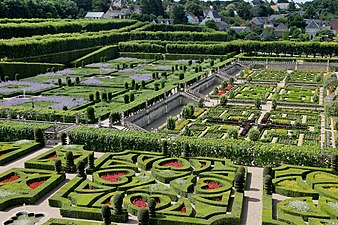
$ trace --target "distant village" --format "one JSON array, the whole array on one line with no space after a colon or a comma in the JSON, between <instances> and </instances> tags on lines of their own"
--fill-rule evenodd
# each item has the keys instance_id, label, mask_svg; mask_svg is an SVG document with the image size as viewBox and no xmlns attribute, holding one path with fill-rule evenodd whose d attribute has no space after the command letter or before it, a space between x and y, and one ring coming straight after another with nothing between
<instances>
[{"instance_id":1,"label":"distant village","mask_svg":"<svg viewBox=\"0 0 338 225\"><path fill-rule=\"evenodd\" d=\"M303 20L305 24L303 29L296 29L288 25L288 17L298 15L303 16L304 12L302 8L302 3L297 3L291 2L295 10L288 12L290 6L290 2L279 2L269 4L274 14L267 16L255 17L250 20L244 22L236 25L229 23L227 19L211 6L207 9L203 9L203 16L196 16L193 12L185 11L185 15L187 19L187 23L190 24L205 26L211 22L216 25L218 31L231 32L238 35L242 34L246 34L258 29L260 30L259 37L260 40L289 39L294 37L294 32L298 35L302 34L306 34L305 39L311 40L315 38L319 32L326 34L331 32L335 37L338 33L338 19L325 20L313 19L305 19ZM131 15L139 15L142 13L142 9L141 5L135 4L129 4L127 0L112 0L111 6L109 8L106 12L87 12L84 18L91 19L107 19L111 18L118 19L126 19L131 17ZM174 19L158 17L152 20L153 23L158 24L174 24ZM253 0L250 4L258 7L261 2L260 0ZM172 7L168 6L165 10L167 12L173 11ZM330 35L324 35L324 38L329 38ZM233 12L236 16L236 11Z\"/></svg>"}]
</instances>

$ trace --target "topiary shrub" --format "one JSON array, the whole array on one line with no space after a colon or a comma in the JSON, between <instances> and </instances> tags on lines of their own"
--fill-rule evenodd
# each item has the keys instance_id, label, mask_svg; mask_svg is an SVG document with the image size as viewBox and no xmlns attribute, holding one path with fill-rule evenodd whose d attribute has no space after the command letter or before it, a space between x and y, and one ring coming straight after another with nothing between
<instances>
[{"instance_id":1,"label":"topiary shrub","mask_svg":"<svg viewBox=\"0 0 338 225\"><path fill-rule=\"evenodd\" d=\"M96 102L100 102L100 95L99 91L96 91L95 94L95 100Z\"/></svg>"},{"instance_id":2,"label":"topiary shrub","mask_svg":"<svg viewBox=\"0 0 338 225\"><path fill-rule=\"evenodd\" d=\"M60 77L58 80L58 85L61 86L62 86L62 79Z\"/></svg>"},{"instance_id":3,"label":"topiary shrub","mask_svg":"<svg viewBox=\"0 0 338 225\"><path fill-rule=\"evenodd\" d=\"M167 140L163 140L165 141L162 141L162 154L167 157L168 157L169 153L168 155L169 152L168 151L168 144Z\"/></svg>"},{"instance_id":4,"label":"topiary shrub","mask_svg":"<svg viewBox=\"0 0 338 225\"><path fill-rule=\"evenodd\" d=\"M62 132L60 136L62 145L67 145L67 134L63 132Z\"/></svg>"},{"instance_id":5,"label":"topiary shrub","mask_svg":"<svg viewBox=\"0 0 338 225\"><path fill-rule=\"evenodd\" d=\"M108 101L111 101L113 97L112 92L108 92Z\"/></svg>"},{"instance_id":6,"label":"topiary shrub","mask_svg":"<svg viewBox=\"0 0 338 225\"><path fill-rule=\"evenodd\" d=\"M234 187L237 192L242 193L244 192L244 182L245 182L244 178L244 174L242 173L240 173L236 172L234 179Z\"/></svg>"},{"instance_id":7,"label":"topiary shrub","mask_svg":"<svg viewBox=\"0 0 338 225\"><path fill-rule=\"evenodd\" d=\"M266 194L271 195L273 190L272 177L270 175L266 175L263 180L264 182L264 190Z\"/></svg>"},{"instance_id":8,"label":"topiary shrub","mask_svg":"<svg viewBox=\"0 0 338 225\"><path fill-rule=\"evenodd\" d=\"M72 83L71 78L68 77L66 80L67 87L68 86L72 86Z\"/></svg>"},{"instance_id":9,"label":"topiary shrub","mask_svg":"<svg viewBox=\"0 0 338 225\"><path fill-rule=\"evenodd\" d=\"M87 107L87 117L89 122L91 123L95 121L95 116L94 112L95 112L93 107L89 106L91 107Z\"/></svg>"},{"instance_id":10,"label":"topiary shrub","mask_svg":"<svg viewBox=\"0 0 338 225\"><path fill-rule=\"evenodd\" d=\"M331 166L333 173L337 174L338 172L337 164L338 162L338 158L336 154L333 154L331 160Z\"/></svg>"},{"instance_id":11,"label":"topiary shrub","mask_svg":"<svg viewBox=\"0 0 338 225\"><path fill-rule=\"evenodd\" d=\"M124 88L128 90L129 89L129 85L128 82L125 82L124 86L126 87Z\"/></svg>"},{"instance_id":12,"label":"topiary shrub","mask_svg":"<svg viewBox=\"0 0 338 225\"><path fill-rule=\"evenodd\" d=\"M39 143L41 147L45 146L45 144L43 132L40 128L36 128L34 131L34 137L35 141Z\"/></svg>"},{"instance_id":13,"label":"topiary shrub","mask_svg":"<svg viewBox=\"0 0 338 225\"><path fill-rule=\"evenodd\" d=\"M171 116L170 115L167 119L166 124L166 128L169 130L174 130L176 126L176 121L175 117Z\"/></svg>"},{"instance_id":14,"label":"topiary shrub","mask_svg":"<svg viewBox=\"0 0 338 225\"><path fill-rule=\"evenodd\" d=\"M133 102L135 100L135 96L134 93L130 93L129 98L130 102Z\"/></svg>"},{"instance_id":15,"label":"topiary shrub","mask_svg":"<svg viewBox=\"0 0 338 225\"><path fill-rule=\"evenodd\" d=\"M93 102L94 100L94 96L91 92L91 94L89 94L89 101Z\"/></svg>"},{"instance_id":16,"label":"topiary shrub","mask_svg":"<svg viewBox=\"0 0 338 225\"><path fill-rule=\"evenodd\" d=\"M78 84L80 83L80 78L78 77L75 78L75 83Z\"/></svg>"},{"instance_id":17,"label":"topiary shrub","mask_svg":"<svg viewBox=\"0 0 338 225\"><path fill-rule=\"evenodd\" d=\"M121 214L122 212L122 207L124 195L118 192L114 195L113 201L114 205L115 214Z\"/></svg>"},{"instance_id":18,"label":"topiary shrub","mask_svg":"<svg viewBox=\"0 0 338 225\"><path fill-rule=\"evenodd\" d=\"M94 152L92 152L88 155L87 159L88 167L86 170L87 175L88 174L92 174L93 173L95 168L94 163L95 158L94 156Z\"/></svg>"},{"instance_id":19,"label":"topiary shrub","mask_svg":"<svg viewBox=\"0 0 338 225\"><path fill-rule=\"evenodd\" d=\"M68 110L68 107L67 106L63 106L63 110L66 111Z\"/></svg>"},{"instance_id":20,"label":"topiary shrub","mask_svg":"<svg viewBox=\"0 0 338 225\"><path fill-rule=\"evenodd\" d=\"M18 81L19 81L20 77L21 76L17 73L16 75L15 73L15 80Z\"/></svg>"},{"instance_id":21,"label":"topiary shrub","mask_svg":"<svg viewBox=\"0 0 338 225\"><path fill-rule=\"evenodd\" d=\"M57 173L61 173L62 171L62 163L60 159L56 159L54 162L54 168Z\"/></svg>"},{"instance_id":22,"label":"topiary shrub","mask_svg":"<svg viewBox=\"0 0 338 225\"><path fill-rule=\"evenodd\" d=\"M72 151L68 151L66 154L66 172L71 173L75 172L76 171L76 167L74 163L74 157Z\"/></svg>"},{"instance_id":23,"label":"topiary shrub","mask_svg":"<svg viewBox=\"0 0 338 225\"><path fill-rule=\"evenodd\" d=\"M185 142L184 141L183 148L183 157L190 157L190 147L189 143Z\"/></svg>"},{"instance_id":24,"label":"topiary shrub","mask_svg":"<svg viewBox=\"0 0 338 225\"><path fill-rule=\"evenodd\" d=\"M102 206L101 210L101 214L103 219L103 223L106 225L110 225L111 223L111 213L110 209L108 205L103 205L105 206Z\"/></svg>"},{"instance_id":25,"label":"topiary shrub","mask_svg":"<svg viewBox=\"0 0 338 225\"><path fill-rule=\"evenodd\" d=\"M156 206L156 202L154 198L150 198L148 202L149 214L150 217L156 217L156 213L155 210Z\"/></svg>"},{"instance_id":26,"label":"topiary shrub","mask_svg":"<svg viewBox=\"0 0 338 225\"><path fill-rule=\"evenodd\" d=\"M140 208L138 212L138 217L137 215L138 220L138 224L141 225L149 225L149 212L148 208Z\"/></svg>"},{"instance_id":27,"label":"topiary shrub","mask_svg":"<svg viewBox=\"0 0 338 225\"><path fill-rule=\"evenodd\" d=\"M77 165L77 169L78 175L79 177L86 178L85 169L85 162L82 160L80 160Z\"/></svg>"},{"instance_id":28,"label":"topiary shrub","mask_svg":"<svg viewBox=\"0 0 338 225\"><path fill-rule=\"evenodd\" d=\"M108 101L108 97L106 92L103 92L102 95L102 101L107 102Z\"/></svg>"},{"instance_id":29,"label":"topiary shrub","mask_svg":"<svg viewBox=\"0 0 338 225\"><path fill-rule=\"evenodd\" d=\"M129 101L129 96L130 95L126 94L124 96L124 103L127 104L131 101Z\"/></svg>"},{"instance_id":30,"label":"topiary shrub","mask_svg":"<svg viewBox=\"0 0 338 225\"><path fill-rule=\"evenodd\" d=\"M268 165L264 167L263 172L263 177L265 177L266 175L270 175L273 179L274 175L274 172L271 165Z\"/></svg>"}]
</instances>

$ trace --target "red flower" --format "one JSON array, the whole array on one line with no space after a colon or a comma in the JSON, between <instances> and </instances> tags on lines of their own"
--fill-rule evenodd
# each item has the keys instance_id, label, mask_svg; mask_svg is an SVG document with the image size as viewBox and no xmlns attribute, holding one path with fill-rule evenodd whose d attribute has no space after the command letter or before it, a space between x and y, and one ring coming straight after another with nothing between
<instances>
[{"instance_id":1,"label":"red flower","mask_svg":"<svg viewBox=\"0 0 338 225\"><path fill-rule=\"evenodd\" d=\"M110 205L110 201L108 199L107 202L106 200L104 204L109 205Z\"/></svg>"},{"instance_id":2,"label":"red flower","mask_svg":"<svg viewBox=\"0 0 338 225\"><path fill-rule=\"evenodd\" d=\"M186 213L187 209L186 211L186 207L182 207L180 210L180 212L185 213Z\"/></svg>"},{"instance_id":3,"label":"red flower","mask_svg":"<svg viewBox=\"0 0 338 225\"><path fill-rule=\"evenodd\" d=\"M30 183L28 186L33 190L35 189L41 185L46 181L44 180L40 181L38 181Z\"/></svg>"},{"instance_id":4,"label":"red flower","mask_svg":"<svg viewBox=\"0 0 338 225\"><path fill-rule=\"evenodd\" d=\"M218 98L220 96L231 89L233 86L234 85L228 85L227 87L217 93Z\"/></svg>"},{"instance_id":5,"label":"red flower","mask_svg":"<svg viewBox=\"0 0 338 225\"><path fill-rule=\"evenodd\" d=\"M206 163L201 163L201 167L207 166L206 165Z\"/></svg>"},{"instance_id":6,"label":"red flower","mask_svg":"<svg viewBox=\"0 0 338 225\"><path fill-rule=\"evenodd\" d=\"M208 188L207 186L206 190L212 190L221 188L222 186L216 183L207 181L204 183L208 184Z\"/></svg>"},{"instance_id":7,"label":"red flower","mask_svg":"<svg viewBox=\"0 0 338 225\"><path fill-rule=\"evenodd\" d=\"M126 175L128 173L124 172L115 172L117 173L106 174L99 177L110 182L117 182L119 181L119 177L122 176Z\"/></svg>"},{"instance_id":8,"label":"red flower","mask_svg":"<svg viewBox=\"0 0 338 225\"><path fill-rule=\"evenodd\" d=\"M47 158L50 159L58 158L56 154L52 154L54 155L51 155Z\"/></svg>"},{"instance_id":9,"label":"red flower","mask_svg":"<svg viewBox=\"0 0 338 225\"><path fill-rule=\"evenodd\" d=\"M160 204L160 201L156 201L156 205Z\"/></svg>"},{"instance_id":10,"label":"red flower","mask_svg":"<svg viewBox=\"0 0 338 225\"><path fill-rule=\"evenodd\" d=\"M173 161L166 162L161 164L161 166L169 166L177 168L182 168L183 167L182 164L180 164L177 160L173 160Z\"/></svg>"},{"instance_id":11,"label":"red flower","mask_svg":"<svg viewBox=\"0 0 338 225\"><path fill-rule=\"evenodd\" d=\"M139 197L140 198L135 198L132 202L132 204L138 207L139 208L143 208L148 207L148 203L141 198Z\"/></svg>"},{"instance_id":12,"label":"red flower","mask_svg":"<svg viewBox=\"0 0 338 225\"><path fill-rule=\"evenodd\" d=\"M8 153L1 153L0 156L0 157L3 156L4 156Z\"/></svg>"},{"instance_id":13,"label":"red flower","mask_svg":"<svg viewBox=\"0 0 338 225\"><path fill-rule=\"evenodd\" d=\"M145 156L144 158L143 156L143 161L145 161L149 159L149 158Z\"/></svg>"},{"instance_id":14,"label":"red flower","mask_svg":"<svg viewBox=\"0 0 338 225\"><path fill-rule=\"evenodd\" d=\"M222 200L218 198L214 200L217 202L222 202Z\"/></svg>"},{"instance_id":15,"label":"red flower","mask_svg":"<svg viewBox=\"0 0 338 225\"><path fill-rule=\"evenodd\" d=\"M1 183L5 183L14 181L20 178L18 177L20 176L14 175L12 175L12 176L1 181L0 182Z\"/></svg>"}]
</instances>

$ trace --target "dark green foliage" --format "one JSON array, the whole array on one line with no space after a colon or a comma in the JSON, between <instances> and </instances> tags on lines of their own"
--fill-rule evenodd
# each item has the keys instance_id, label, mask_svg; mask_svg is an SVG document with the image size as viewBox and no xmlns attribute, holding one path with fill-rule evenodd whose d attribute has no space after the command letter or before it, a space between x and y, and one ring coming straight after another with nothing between
<instances>
[{"instance_id":1,"label":"dark green foliage","mask_svg":"<svg viewBox=\"0 0 338 225\"><path fill-rule=\"evenodd\" d=\"M68 77L66 80L67 87L68 86L72 86L72 83L71 78Z\"/></svg>"},{"instance_id":2,"label":"dark green foliage","mask_svg":"<svg viewBox=\"0 0 338 225\"><path fill-rule=\"evenodd\" d=\"M167 157L168 157L169 154L168 149L168 142L169 141L165 140L163 141L162 142L162 154Z\"/></svg>"},{"instance_id":3,"label":"dark green foliage","mask_svg":"<svg viewBox=\"0 0 338 225\"><path fill-rule=\"evenodd\" d=\"M183 154L183 157L190 157L190 147L189 143L185 142L183 144L183 152L182 150Z\"/></svg>"},{"instance_id":4,"label":"dark green foliage","mask_svg":"<svg viewBox=\"0 0 338 225\"><path fill-rule=\"evenodd\" d=\"M60 159L56 159L54 162L55 171L58 173L61 173L62 171L62 163Z\"/></svg>"},{"instance_id":5,"label":"dark green foliage","mask_svg":"<svg viewBox=\"0 0 338 225\"><path fill-rule=\"evenodd\" d=\"M255 101L255 105L256 109L261 109L261 99L260 98L256 98Z\"/></svg>"},{"instance_id":6,"label":"dark green foliage","mask_svg":"<svg viewBox=\"0 0 338 225\"><path fill-rule=\"evenodd\" d=\"M168 130L174 130L176 126L176 121L175 117L169 116L167 119L167 124L166 126Z\"/></svg>"},{"instance_id":7,"label":"dark green foliage","mask_svg":"<svg viewBox=\"0 0 338 225\"><path fill-rule=\"evenodd\" d=\"M89 101L93 102L94 100L94 94L90 93L89 96Z\"/></svg>"},{"instance_id":8,"label":"dark green foliage","mask_svg":"<svg viewBox=\"0 0 338 225\"><path fill-rule=\"evenodd\" d=\"M40 145L42 148L45 144L43 131L39 128L36 128L34 131L34 138L36 142L40 143Z\"/></svg>"},{"instance_id":9,"label":"dark green foliage","mask_svg":"<svg viewBox=\"0 0 338 225\"><path fill-rule=\"evenodd\" d=\"M118 123L120 120L120 114L112 112L109 117L109 120L110 118L112 125L114 123Z\"/></svg>"},{"instance_id":10,"label":"dark green foliage","mask_svg":"<svg viewBox=\"0 0 338 225\"><path fill-rule=\"evenodd\" d=\"M63 109L61 109L65 111L69 109L68 108L67 106L63 106Z\"/></svg>"},{"instance_id":11,"label":"dark green foliage","mask_svg":"<svg viewBox=\"0 0 338 225\"><path fill-rule=\"evenodd\" d=\"M146 86L146 83L143 79L143 81L141 81L141 86L143 90Z\"/></svg>"},{"instance_id":12,"label":"dark green foliage","mask_svg":"<svg viewBox=\"0 0 338 225\"><path fill-rule=\"evenodd\" d=\"M275 110L277 109L277 101L275 98L272 102L272 109Z\"/></svg>"},{"instance_id":13,"label":"dark green foliage","mask_svg":"<svg viewBox=\"0 0 338 225\"><path fill-rule=\"evenodd\" d=\"M183 80L184 78L184 73L180 73L179 76L179 80Z\"/></svg>"},{"instance_id":14,"label":"dark green foliage","mask_svg":"<svg viewBox=\"0 0 338 225\"><path fill-rule=\"evenodd\" d=\"M77 164L77 168L78 176L81 177L86 178L85 169L85 162L82 160L80 160Z\"/></svg>"},{"instance_id":15,"label":"dark green foliage","mask_svg":"<svg viewBox=\"0 0 338 225\"><path fill-rule=\"evenodd\" d=\"M337 166L338 162L338 158L336 154L333 154L332 157L331 162L331 166L332 170L336 175L338 172L338 164Z\"/></svg>"},{"instance_id":16,"label":"dark green foliage","mask_svg":"<svg viewBox=\"0 0 338 225\"><path fill-rule=\"evenodd\" d=\"M271 175L269 176L274 177L274 172L271 165L268 165L264 167L263 172L263 177L267 176L265 175Z\"/></svg>"},{"instance_id":17,"label":"dark green foliage","mask_svg":"<svg viewBox=\"0 0 338 225\"><path fill-rule=\"evenodd\" d=\"M159 90L159 84L158 83L154 83L154 90L157 91Z\"/></svg>"},{"instance_id":18,"label":"dark green foliage","mask_svg":"<svg viewBox=\"0 0 338 225\"><path fill-rule=\"evenodd\" d=\"M194 136L193 132L192 132L188 126L186 126L182 131L180 134L182 136Z\"/></svg>"},{"instance_id":19,"label":"dark green foliage","mask_svg":"<svg viewBox=\"0 0 338 225\"><path fill-rule=\"evenodd\" d=\"M75 83L78 84L80 83L80 78L78 77L75 78Z\"/></svg>"},{"instance_id":20,"label":"dark green foliage","mask_svg":"<svg viewBox=\"0 0 338 225\"><path fill-rule=\"evenodd\" d=\"M259 130L255 128L251 128L249 132L248 131L248 136L251 141L257 141L259 139L260 135L260 134Z\"/></svg>"},{"instance_id":21,"label":"dark green foliage","mask_svg":"<svg viewBox=\"0 0 338 225\"><path fill-rule=\"evenodd\" d=\"M15 73L15 80L18 81L19 81L20 77L21 76L17 73L16 75Z\"/></svg>"},{"instance_id":22,"label":"dark green foliage","mask_svg":"<svg viewBox=\"0 0 338 225\"><path fill-rule=\"evenodd\" d=\"M101 213L103 220L104 225L110 225L111 223L111 211L108 205L104 205L103 207L102 205L101 212Z\"/></svg>"},{"instance_id":23,"label":"dark green foliage","mask_svg":"<svg viewBox=\"0 0 338 225\"><path fill-rule=\"evenodd\" d=\"M4 79L5 82L8 82L9 80L9 76L5 76Z\"/></svg>"},{"instance_id":24,"label":"dark green foliage","mask_svg":"<svg viewBox=\"0 0 338 225\"><path fill-rule=\"evenodd\" d=\"M131 88L134 89L135 89L135 86L136 82L137 81L133 80L131 82Z\"/></svg>"},{"instance_id":25,"label":"dark green foliage","mask_svg":"<svg viewBox=\"0 0 338 225\"><path fill-rule=\"evenodd\" d=\"M264 181L264 190L266 194L271 195L273 190L272 177L270 175L266 175L266 177L265 175L263 179Z\"/></svg>"},{"instance_id":26,"label":"dark green foliage","mask_svg":"<svg viewBox=\"0 0 338 225\"><path fill-rule=\"evenodd\" d=\"M95 169L94 162L95 158L94 156L94 152L93 152L89 154L87 158L88 168L87 167L86 172L87 174L91 174L93 173Z\"/></svg>"},{"instance_id":27,"label":"dark green foliage","mask_svg":"<svg viewBox=\"0 0 338 225\"><path fill-rule=\"evenodd\" d=\"M220 99L220 105L225 107L227 104L228 100L226 96L224 95L222 95Z\"/></svg>"},{"instance_id":28,"label":"dark green foliage","mask_svg":"<svg viewBox=\"0 0 338 225\"><path fill-rule=\"evenodd\" d=\"M204 99L202 98L200 98L198 102L198 106L199 108L203 108L204 106Z\"/></svg>"},{"instance_id":29,"label":"dark green foliage","mask_svg":"<svg viewBox=\"0 0 338 225\"><path fill-rule=\"evenodd\" d=\"M95 121L95 112L93 107L89 106L88 108L87 106L87 115L88 121L92 123L93 122Z\"/></svg>"},{"instance_id":30,"label":"dark green foliage","mask_svg":"<svg viewBox=\"0 0 338 225\"><path fill-rule=\"evenodd\" d=\"M128 82L125 82L125 89L129 90L127 89L129 89L129 85Z\"/></svg>"},{"instance_id":31,"label":"dark green foliage","mask_svg":"<svg viewBox=\"0 0 338 225\"><path fill-rule=\"evenodd\" d=\"M113 199L115 214L121 214L122 212L122 207L124 195L118 192L115 193L117 194L115 194Z\"/></svg>"},{"instance_id":32,"label":"dark green foliage","mask_svg":"<svg viewBox=\"0 0 338 225\"><path fill-rule=\"evenodd\" d=\"M63 132L60 134L61 140L62 145L67 145L67 134Z\"/></svg>"},{"instance_id":33,"label":"dark green foliage","mask_svg":"<svg viewBox=\"0 0 338 225\"><path fill-rule=\"evenodd\" d=\"M245 178L243 173L238 173L238 171L235 175L234 180L234 187L237 192L243 193L244 191L244 186Z\"/></svg>"},{"instance_id":34,"label":"dark green foliage","mask_svg":"<svg viewBox=\"0 0 338 225\"><path fill-rule=\"evenodd\" d=\"M138 217L137 215L138 223L140 225L149 225L149 212L148 208L140 208L138 212Z\"/></svg>"},{"instance_id":35,"label":"dark green foliage","mask_svg":"<svg viewBox=\"0 0 338 225\"><path fill-rule=\"evenodd\" d=\"M132 91L129 95L130 102L133 102L135 100L135 96L133 92Z\"/></svg>"},{"instance_id":36,"label":"dark green foliage","mask_svg":"<svg viewBox=\"0 0 338 225\"><path fill-rule=\"evenodd\" d=\"M75 172L76 171L76 167L74 163L74 157L72 151L68 151L66 154L66 172L71 173Z\"/></svg>"},{"instance_id":37,"label":"dark green foliage","mask_svg":"<svg viewBox=\"0 0 338 225\"><path fill-rule=\"evenodd\" d=\"M100 95L99 91L96 91L95 94L95 100L96 102L100 102Z\"/></svg>"},{"instance_id":38,"label":"dark green foliage","mask_svg":"<svg viewBox=\"0 0 338 225\"><path fill-rule=\"evenodd\" d=\"M58 85L61 86L62 86L62 79L60 78L58 78Z\"/></svg>"},{"instance_id":39,"label":"dark green foliage","mask_svg":"<svg viewBox=\"0 0 338 225\"><path fill-rule=\"evenodd\" d=\"M182 117L186 119L188 119L193 118L193 117L195 110L195 105L191 103L189 103L189 104L183 107L182 112Z\"/></svg>"},{"instance_id":40,"label":"dark green foliage","mask_svg":"<svg viewBox=\"0 0 338 225\"><path fill-rule=\"evenodd\" d=\"M150 198L148 202L149 214L150 217L156 217L156 212L155 210L156 206L156 202L154 198Z\"/></svg>"},{"instance_id":41,"label":"dark green foliage","mask_svg":"<svg viewBox=\"0 0 338 225\"><path fill-rule=\"evenodd\" d=\"M102 95L102 101L107 102L108 101L108 97L106 92L103 92Z\"/></svg>"},{"instance_id":42,"label":"dark green foliage","mask_svg":"<svg viewBox=\"0 0 338 225\"><path fill-rule=\"evenodd\" d=\"M126 94L124 96L124 103L127 104L131 101L129 101L129 96L130 95Z\"/></svg>"},{"instance_id":43,"label":"dark green foliage","mask_svg":"<svg viewBox=\"0 0 338 225\"><path fill-rule=\"evenodd\" d=\"M112 92L108 92L108 101L111 101L113 97Z\"/></svg>"}]
</instances>

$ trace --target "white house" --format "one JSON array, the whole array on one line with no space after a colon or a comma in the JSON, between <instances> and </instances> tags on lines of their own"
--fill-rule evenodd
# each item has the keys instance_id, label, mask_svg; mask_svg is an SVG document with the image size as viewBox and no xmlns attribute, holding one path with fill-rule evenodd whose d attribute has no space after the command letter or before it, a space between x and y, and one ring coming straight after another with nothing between
<instances>
[{"instance_id":1,"label":"white house","mask_svg":"<svg viewBox=\"0 0 338 225\"><path fill-rule=\"evenodd\" d=\"M104 16L104 12L87 12L87 14L85 16L86 19L102 19Z\"/></svg>"}]
</instances>

